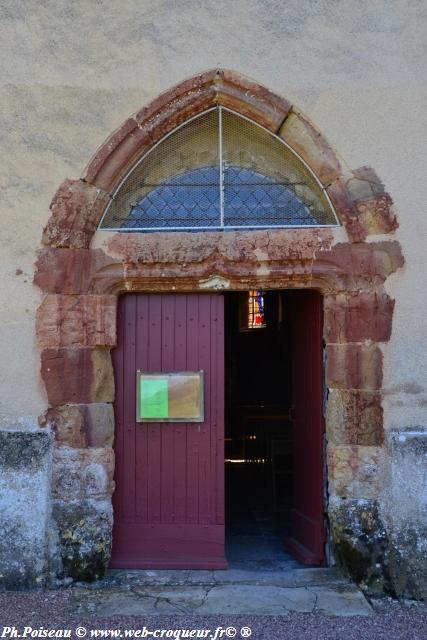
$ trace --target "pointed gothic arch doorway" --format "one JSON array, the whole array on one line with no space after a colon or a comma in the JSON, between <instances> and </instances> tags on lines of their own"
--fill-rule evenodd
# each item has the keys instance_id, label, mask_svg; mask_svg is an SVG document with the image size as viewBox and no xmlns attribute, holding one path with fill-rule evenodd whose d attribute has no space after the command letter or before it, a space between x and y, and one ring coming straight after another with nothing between
<instances>
[{"instance_id":1,"label":"pointed gothic arch doorway","mask_svg":"<svg viewBox=\"0 0 427 640\"><path fill-rule=\"evenodd\" d=\"M386 278L404 264L399 243L382 237L366 243L367 236L391 233L397 226L391 200L375 173L367 167L351 171L344 168L333 149L305 116L284 99L256 83L228 70L212 70L179 84L130 117L97 151L80 180L65 180L54 197L37 264L35 282L45 294L37 314L37 332L41 353L41 376L46 388L48 408L42 419L55 433L54 478L68 473L67 446L81 467L72 493L64 493L60 482L53 481L54 509L63 574L80 579L100 576L109 563L113 520L111 501L114 460L111 444L114 379L109 352L117 343L115 307L120 294L207 293L256 290L315 289L324 296L325 380L331 399L326 412L328 516L336 549L354 545L353 506L360 497L372 500L373 485L370 474L381 454L383 439L381 396L382 356L380 343L389 341L394 303L383 288ZM263 228L145 233L95 230L119 187L150 149L190 119L219 106L250 120L286 143L309 169L322 196L331 202L343 227ZM313 204L293 185L293 192L306 208ZM269 180L261 186L264 192L272 188ZM350 522L345 531L339 523Z\"/></svg>"},{"instance_id":2,"label":"pointed gothic arch doorway","mask_svg":"<svg viewBox=\"0 0 427 640\"><path fill-rule=\"evenodd\" d=\"M224 545L224 422L228 435L234 434L232 422L240 423L245 411L237 397L227 399L235 407L224 412L224 397L227 373L224 364L223 335L229 332L224 322L224 295L220 294L130 294L121 300L119 311L119 344L113 355L115 374L116 457L112 567L224 568L226 564ZM335 211L318 178L300 156L281 139L249 119L218 105L178 126L141 157L120 182L100 222L100 230L124 232L231 231L235 230L335 227L338 223ZM284 413L291 415L287 438L291 453L286 470L293 482L291 517L286 543L293 554L306 564L321 564L324 559L322 413L321 325L320 298L308 291L291 295L267 296L267 309L275 299L277 308L289 307L293 352L290 361L288 389L264 360L265 376L276 389L275 404L282 412L275 438L269 433L265 399L255 383L247 397L266 430L256 443L264 442L267 453L261 457L239 459L233 469L250 470L248 482L252 481L254 464L263 465L271 488L280 502L278 479L281 460L279 449L286 439ZM178 371L202 369L204 373L204 421L198 425L185 421L149 423L135 419L135 405L142 402L135 390L136 371L168 375ZM258 325L258 337L279 333L279 320L269 313L266 325ZM235 460L225 457L228 479ZM267 490L264 500L266 509L272 498ZM241 364L238 378L244 378L246 368Z\"/></svg>"}]
</instances>

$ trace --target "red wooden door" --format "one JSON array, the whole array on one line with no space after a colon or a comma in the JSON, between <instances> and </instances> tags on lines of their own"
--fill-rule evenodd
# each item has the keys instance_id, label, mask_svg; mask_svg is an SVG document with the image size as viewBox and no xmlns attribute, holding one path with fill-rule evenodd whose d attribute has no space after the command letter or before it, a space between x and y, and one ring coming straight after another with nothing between
<instances>
[{"instance_id":1,"label":"red wooden door","mask_svg":"<svg viewBox=\"0 0 427 640\"><path fill-rule=\"evenodd\" d=\"M223 452L224 408L223 296L214 294L129 294L120 299L118 314L118 345L113 354L116 388L115 412L116 422L115 450L116 456L113 544L111 566L118 568L225 568L224 543L224 456ZM145 372L204 371L204 423L136 423L136 373L138 369Z\"/></svg>"},{"instance_id":2,"label":"red wooden door","mask_svg":"<svg viewBox=\"0 0 427 640\"><path fill-rule=\"evenodd\" d=\"M292 384L293 406L293 454L294 458L293 481L293 506L291 516L291 535L286 541L287 548L304 564L324 564L325 529L323 519L323 438L324 426L322 406L323 402L322 379L322 297L315 291L294 291L291 296L292 334Z\"/></svg>"}]
</instances>

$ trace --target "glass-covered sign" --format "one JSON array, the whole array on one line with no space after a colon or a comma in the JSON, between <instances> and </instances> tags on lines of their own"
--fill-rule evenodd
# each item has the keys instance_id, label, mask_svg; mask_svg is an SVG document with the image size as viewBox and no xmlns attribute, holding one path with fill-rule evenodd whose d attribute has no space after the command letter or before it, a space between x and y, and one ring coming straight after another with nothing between
<instances>
[{"instance_id":1,"label":"glass-covered sign","mask_svg":"<svg viewBox=\"0 0 427 640\"><path fill-rule=\"evenodd\" d=\"M138 370L136 381L136 422L204 422L204 395L203 372L145 373Z\"/></svg>"}]
</instances>

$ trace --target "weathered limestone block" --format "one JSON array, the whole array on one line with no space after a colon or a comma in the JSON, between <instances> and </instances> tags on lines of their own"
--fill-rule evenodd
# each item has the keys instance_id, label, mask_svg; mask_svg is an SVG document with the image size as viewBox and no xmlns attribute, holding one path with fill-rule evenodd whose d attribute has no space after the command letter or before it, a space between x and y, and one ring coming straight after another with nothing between
<instances>
[{"instance_id":1,"label":"weathered limestone block","mask_svg":"<svg viewBox=\"0 0 427 640\"><path fill-rule=\"evenodd\" d=\"M112 402L114 398L114 385L113 370L109 350L100 348L91 349L87 348L43 349L41 356L41 375L46 387L49 404L53 406L68 404L84 404L94 402Z\"/></svg>"},{"instance_id":2,"label":"weathered limestone block","mask_svg":"<svg viewBox=\"0 0 427 640\"><path fill-rule=\"evenodd\" d=\"M365 500L344 500L332 498L329 505L329 517L335 556L351 576L367 594L372 596L388 594L394 597L404 597L425 600L427 595L426 544L425 518L422 526L414 519L411 513L406 513L404 506L398 501L394 507L396 512L400 512L402 521L406 520L405 528L397 528L390 520L390 504L380 504L377 499ZM412 490L420 493L420 488L416 485Z\"/></svg>"},{"instance_id":3,"label":"weathered limestone block","mask_svg":"<svg viewBox=\"0 0 427 640\"><path fill-rule=\"evenodd\" d=\"M52 492L53 498L59 498L63 500L74 500L81 499L84 494L84 481L82 476L83 458L82 450L62 447L54 449L53 456Z\"/></svg>"},{"instance_id":4,"label":"weathered limestone block","mask_svg":"<svg viewBox=\"0 0 427 640\"><path fill-rule=\"evenodd\" d=\"M348 498L375 498L383 484L383 451L381 447L348 445L336 445L328 444L327 454L329 489L330 494Z\"/></svg>"},{"instance_id":5,"label":"weathered limestone block","mask_svg":"<svg viewBox=\"0 0 427 640\"><path fill-rule=\"evenodd\" d=\"M69 502L55 501L53 508L53 515L58 531L60 550L64 575L71 577L76 580L91 581L101 578L104 574L108 566L111 550L112 530L113 518L111 500L98 500L88 499Z\"/></svg>"},{"instance_id":6,"label":"weathered limestone block","mask_svg":"<svg viewBox=\"0 0 427 640\"><path fill-rule=\"evenodd\" d=\"M117 296L109 295L48 295L37 310L36 331L40 348L115 346L116 342L116 312Z\"/></svg>"},{"instance_id":7,"label":"weathered limestone block","mask_svg":"<svg viewBox=\"0 0 427 640\"><path fill-rule=\"evenodd\" d=\"M395 590L387 570L387 554L389 547L389 542L386 530L379 514L377 500L339 500L335 498L330 501L329 508L329 513L334 553L341 564L355 582L370 595L387 593L395 596Z\"/></svg>"},{"instance_id":8,"label":"weathered limestone block","mask_svg":"<svg viewBox=\"0 0 427 640\"><path fill-rule=\"evenodd\" d=\"M81 180L74 180L66 179L61 185L55 195L50 206L52 214L44 230L42 240L45 245L55 247L88 248L93 234L98 224L101 215L109 199L109 195L100 189L88 184Z\"/></svg>"},{"instance_id":9,"label":"weathered limestone block","mask_svg":"<svg viewBox=\"0 0 427 640\"><path fill-rule=\"evenodd\" d=\"M89 497L94 497L104 495L108 492L109 480L107 472L104 466L97 463L90 463L85 470L85 481L86 495Z\"/></svg>"},{"instance_id":10,"label":"weathered limestone block","mask_svg":"<svg viewBox=\"0 0 427 640\"><path fill-rule=\"evenodd\" d=\"M326 422L328 426L327 438L330 444L341 445L357 445L372 446L381 445L384 439L383 420L383 411L381 403L381 393L356 390L329 389L326 416Z\"/></svg>"},{"instance_id":11,"label":"weathered limestone block","mask_svg":"<svg viewBox=\"0 0 427 640\"><path fill-rule=\"evenodd\" d=\"M375 344L366 345L362 344L348 343L350 344L328 344L326 347L326 383L328 387L347 389L372 390L377 390L381 388L382 380L382 353L380 348Z\"/></svg>"},{"instance_id":12,"label":"weathered limestone block","mask_svg":"<svg viewBox=\"0 0 427 640\"><path fill-rule=\"evenodd\" d=\"M114 462L115 458L113 448L105 448L89 449L85 451L84 458L84 471L85 493L86 497L103 497L107 495L111 496L114 490L114 483L113 479L114 471Z\"/></svg>"},{"instance_id":13,"label":"weathered limestone block","mask_svg":"<svg viewBox=\"0 0 427 640\"><path fill-rule=\"evenodd\" d=\"M0 431L0 588L17 590L31 588L40 588L49 583L49 557L47 544L50 512L51 442L51 437L49 433L39 431L27 432Z\"/></svg>"},{"instance_id":14,"label":"weathered limestone block","mask_svg":"<svg viewBox=\"0 0 427 640\"><path fill-rule=\"evenodd\" d=\"M427 429L420 428L403 431L389 433L388 447L390 466L390 477L386 489L386 500L382 508L384 520L387 524L391 543L391 549L389 561L390 571L396 590L399 594L427 600Z\"/></svg>"},{"instance_id":15,"label":"weathered limestone block","mask_svg":"<svg viewBox=\"0 0 427 640\"><path fill-rule=\"evenodd\" d=\"M307 163L314 172L322 184L326 186L338 178L342 172L341 166L336 154L320 133L315 128L305 115L294 111L289 114L280 130L278 135L286 141Z\"/></svg>"},{"instance_id":16,"label":"weathered limestone block","mask_svg":"<svg viewBox=\"0 0 427 640\"><path fill-rule=\"evenodd\" d=\"M40 426L49 426L54 433L56 444L77 448L95 447L99 448L112 446L114 435L114 413L112 405L108 403L93 403L88 405L82 404L75 405L71 404L49 408L39 420Z\"/></svg>"},{"instance_id":17,"label":"weathered limestone block","mask_svg":"<svg viewBox=\"0 0 427 640\"><path fill-rule=\"evenodd\" d=\"M365 340L371 340L375 342L384 342L390 340L394 302L385 292L359 291L346 294L331 295L325 296L324 314L324 332L325 338L329 343L342 342L361 342Z\"/></svg>"},{"instance_id":18,"label":"weathered limestone block","mask_svg":"<svg viewBox=\"0 0 427 640\"><path fill-rule=\"evenodd\" d=\"M113 479L114 467L114 453L111 448L89 449L78 449L67 447L55 447L53 455L53 468L52 491L55 498L65 502L78 500L87 497L96 497L104 499L112 494L114 487Z\"/></svg>"}]
</instances>

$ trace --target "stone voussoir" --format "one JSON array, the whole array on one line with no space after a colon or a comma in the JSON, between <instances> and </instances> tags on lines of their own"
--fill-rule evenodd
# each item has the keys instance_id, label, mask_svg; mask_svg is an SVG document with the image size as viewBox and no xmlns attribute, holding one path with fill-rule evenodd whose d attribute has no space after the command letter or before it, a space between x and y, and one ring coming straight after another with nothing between
<instances>
[{"instance_id":1,"label":"stone voussoir","mask_svg":"<svg viewBox=\"0 0 427 640\"><path fill-rule=\"evenodd\" d=\"M36 331L40 348L69 347L85 347L106 346L113 347L116 343L116 310L117 296L111 295L47 295L37 311Z\"/></svg>"},{"instance_id":2,"label":"stone voussoir","mask_svg":"<svg viewBox=\"0 0 427 640\"><path fill-rule=\"evenodd\" d=\"M81 180L74 180L66 179L60 186L54 197L50 206L51 216L43 232L42 241L44 245L53 247L72 248L80 249L89 247L94 232L98 224L101 215L109 199L109 195L104 191Z\"/></svg>"},{"instance_id":3,"label":"stone voussoir","mask_svg":"<svg viewBox=\"0 0 427 640\"><path fill-rule=\"evenodd\" d=\"M171 102L164 105L157 113L141 118L141 112L135 116L142 132L147 135L151 145L156 143L179 126L188 121L189 119L201 114L211 107L215 105L215 91L213 87L203 87L184 94L178 97Z\"/></svg>"},{"instance_id":4,"label":"stone voussoir","mask_svg":"<svg viewBox=\"0 0 427 640\"><path fill-rule=\"evenodd\" d=\"M143 142L144 136L135 139L135 135L138 131L138 124L134 118L130 117L112 133L109 137L97 150L85 169L82 178L83 181L109 192L114 181L117 172L122 167L123 161L127 164L127 155L133 156L132 149L133 143L136 147ZM145 143L149 144L148 139Z\"/></svg>"},{"instance_id":5,"label":"stone voussoir","mask_svg":"<svg viewBox=\"0 0 427 640\"><path fill-rule=\"evenodd\" d=\"M341 164L335 152L319 132L315 128L306 116L297 111L293 110L288 116L284 122L278 134L285 142L301 156L314 172L323 186L327 186L336 180L341 176L342 172Z\"/></svg>"},{"instance_id":6,"label":"stone voussoir","mask_svg":"<svg viewBox=\"0 0 427 640\"><path fill-rule=\"evenodd\" d=\"M85 404L93 402L112 402L114 398L114 385L113 370L109 350L101 348L65 348L53 349L49 348L42 351L41 356L41 375L45 385L50 406L54 406L66 404Z\"/></svg>"},{"instance_id":7,"label":"stone voussoir","mask_svg":"<svg viewBox=\"0 0 427 640\"><path fill-rule=\"evenodd\" d=\"M292 109L291 103L284 98L275 94L263 86L235 72L228 70L219 70L215 79L215 86L217 93L217 100L219 104L251 119L274 133L278 132L281 125Z\"/></svg>"}]
</instances>

